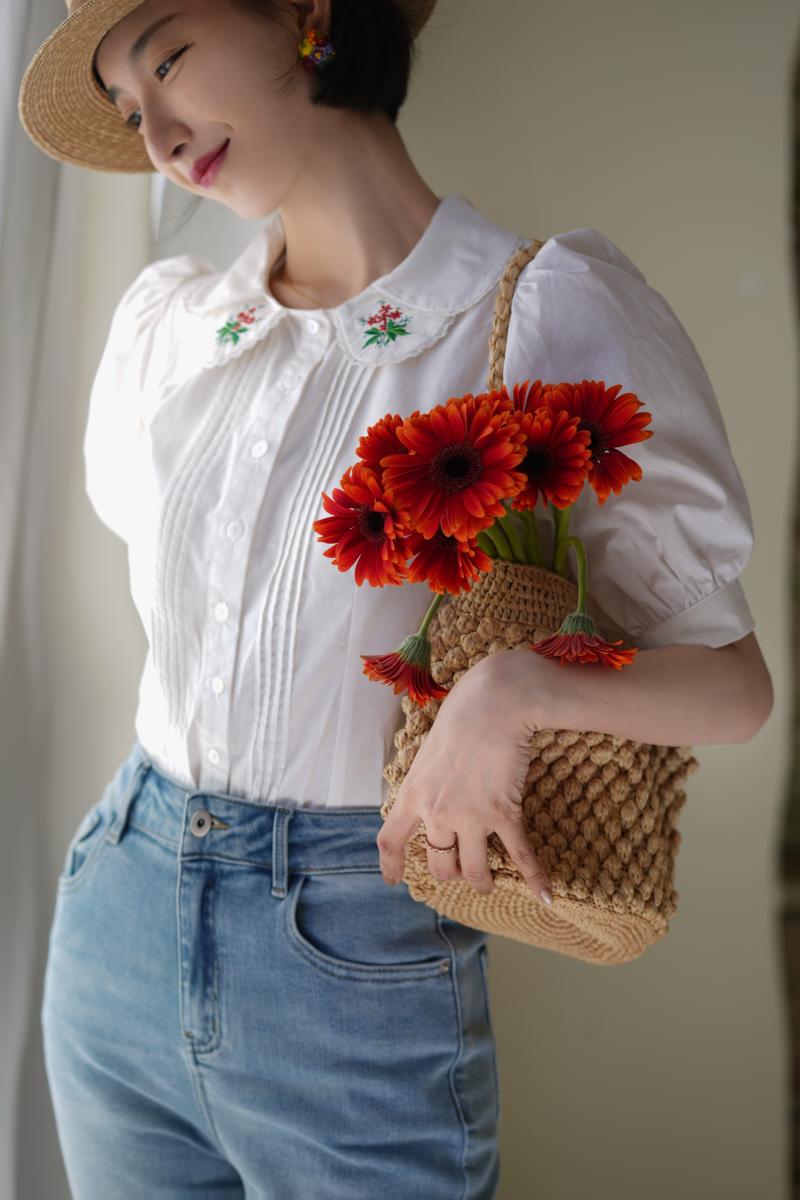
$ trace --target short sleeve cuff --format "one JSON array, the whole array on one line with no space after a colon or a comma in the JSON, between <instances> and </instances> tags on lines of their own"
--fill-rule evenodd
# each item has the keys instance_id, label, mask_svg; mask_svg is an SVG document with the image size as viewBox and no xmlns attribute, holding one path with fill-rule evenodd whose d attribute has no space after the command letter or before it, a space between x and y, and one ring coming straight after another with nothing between
<instances>
[{"instance_id":1,"label":"short sleeve cuff","mask_svg":"<svg viewBox=\"0 0 800 1200\"><path fill-rule=\"evenodd\" d=\"M632 639L640 649L649 649L672 644L702 644L714 649L736 641L755 629L755 622L749 607L740 581L738 577L728 584L684 610L647 629L638 637Z\"/></svg>"}]
</instances>

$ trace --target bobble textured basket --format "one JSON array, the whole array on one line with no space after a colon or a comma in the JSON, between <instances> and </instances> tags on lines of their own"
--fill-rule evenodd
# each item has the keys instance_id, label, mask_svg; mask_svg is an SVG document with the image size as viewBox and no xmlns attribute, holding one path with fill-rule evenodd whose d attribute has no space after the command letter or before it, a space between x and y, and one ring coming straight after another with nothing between
<instances>
[{"instance_id":1,"label":"bobble textured basket","mask_svg":"<svg viewBox=\"0 0 800 1200\"><path fill-rule=\"evenodd\" d=\"M496 833L487 835L487 859L495 884L491 894L480 893L464 880L440 880L430 873L422 823L407 841L404 879L413 898L468 926L601 965L629 962L666 934L679 897L673 886L675 857L681 837L675 822L686 799L685 780L699 765L690 748L641 743L601 732L543 729L534 734L522 806L523 824L529 843L552 880L553 908L535 897ZM428 627L433 678L448 689L482 657L554 634L577 603L578 584L544 567L497 558L466 593L445 594ZM379 812L385 821L416 753L434 722L441 701L431 700L421 707L404 694L400 700L406 723L394 735L395 754L383 769L390 791ZM498 289L490 344L489 390L501 388L512 295L520 272L544 244L535 239L510 258Z\"/></svg>"}]
</instances>

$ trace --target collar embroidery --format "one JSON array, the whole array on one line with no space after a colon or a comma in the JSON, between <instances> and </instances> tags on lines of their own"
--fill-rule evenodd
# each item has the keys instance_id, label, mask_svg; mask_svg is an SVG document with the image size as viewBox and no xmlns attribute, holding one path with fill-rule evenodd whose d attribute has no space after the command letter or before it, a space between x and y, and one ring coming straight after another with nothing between
<instances>
[{"instance_id":1,"label":"collar embroidery","mask_svg":"<svg viewBox=\"0 0 800 1200\"><path fill-rule=\"evenodd\" d=\"M385 346L396 340L400 336L409 334L407 327L408 323L411 319L410 315L404 315L400 309L392 308L390 304L384 302L375 313L367 318L359 315L358 320L363 326L370 327L364 329L364 341L361 348L365 349L370 346Z\"/></svg>"},{"instance_id":2,"label":"collar embroidery","mask_svg":"<svg viewBox=\"0 0 800 1200\"><path fill-rule=\"evenodd\" d=\"M236 346L242 334L250 331L250 327L260 320L266 315L267 304L255 304L247 307L230 316L223 326L216 331L216 341L218 345L229 340ZM261 316L254 315L261 309Z\"/></svg>"},{"instance_id":3,"label":"collar embroidery","mask_svg":"<svg viewBox=\"0 0 800 1200\"><path fill-rule=\"evenodd\" d=\"M352 362L386 367L422 353L444 336L458 315L493 288L510 255L529 240L481 215L459 192L445 196L430 225L407 258L368 292L323 313L343 352ZM227 271L215 271L214 264L203 260L182 292L175 319L166 335L171 378L183 381L203 369L225 365L254 349L283 320L300 323L308 318L304 312L284 308L264 291L264 281L285 244L280 210L275 210Z\"/></svg>"}]
</instances>

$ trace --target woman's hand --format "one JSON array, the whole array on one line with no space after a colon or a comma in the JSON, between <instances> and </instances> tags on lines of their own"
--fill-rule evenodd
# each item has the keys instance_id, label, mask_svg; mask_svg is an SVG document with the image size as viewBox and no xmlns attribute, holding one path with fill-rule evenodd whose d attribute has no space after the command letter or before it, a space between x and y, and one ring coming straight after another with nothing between
<instances>
[{"instance_id":1,"label":"woman's hand","mask_svg":"<svg viewBox=\"0 0 800 1200\"><path fill-rule=\"evenodd\" d=\"M550 879L531 849L522 825L522 796L531 757L530 692L535 686L536 669L544 672L551 664L523 646L486 656L463 673L441 704L435 720L415 756L377 839L382 874L388 883L396 883L404 873L406 843L422 821L429 841L438 848L458 843L450 855L426 851L431 875L444 880L465 879L481 893L491 893L494 883L487 856L487 835L494 830L529 886L540 899L549 889ZM519 660L522 654L543 664Z\"/></svg>"}]
</instances>

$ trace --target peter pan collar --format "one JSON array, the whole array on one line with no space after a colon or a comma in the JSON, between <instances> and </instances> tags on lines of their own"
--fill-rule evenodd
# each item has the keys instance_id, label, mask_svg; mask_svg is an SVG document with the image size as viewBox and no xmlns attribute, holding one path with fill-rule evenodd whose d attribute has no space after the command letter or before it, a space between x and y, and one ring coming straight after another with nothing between
<instances>
[{"instance_id":1,"label":"peter pan collar","mask_svg":"<svg viewBox=\"0 0 800 1200\"><path fill-rule=\"evenodd\" d=\"M262 340L281 319L310 323L321 317L330 319L344 353L356 362L385 364L413 356L443 336L456 315L472 306L498 281L509 257L529 240L483 216L462 193L448 193L441 200L423 234L404 260L353 298L331 309L288 309L265 290L265 282L285 245L285 232L280 209L274 210L227 271L195 275L181 293L182 308L191 325L186 342L193 347L194 366L218 366L234 359Z\"/></svg>"}]
</instances>

